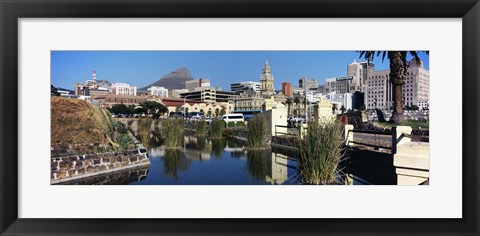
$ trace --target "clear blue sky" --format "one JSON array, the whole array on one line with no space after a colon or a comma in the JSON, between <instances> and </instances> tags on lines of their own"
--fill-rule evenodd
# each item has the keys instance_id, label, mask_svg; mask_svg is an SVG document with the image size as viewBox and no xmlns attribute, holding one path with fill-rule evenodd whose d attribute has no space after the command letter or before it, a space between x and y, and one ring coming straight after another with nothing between
<instances>
[{"instance_id":1,"label":"clear blue sky","mask_svg":"<svg viewBox=\"0 0 480 236\"><path fill-rule=\"evenodd\" d=\"M54 86L73 90L74 82L83 82L92 78L92 71L97 70L97 80L108 80L112 82L127 82L140 88L159 80L162 76L182 67L187 67L194 78L210 78L212 86L219 86L228 91L231 83L243 81L259 81L260 76L266 59L268 59L275 81L275 89L280 91L282 82L289 82L298 87L298 79L304 76L310 79L316 79L322 85L326 78L346 76L348 64L352 63L355 58L359 62L359 53L352 51L51 51L51 79ZM387 58L383 63L380 57L373 60L377 70L389 69ZM429 69L429 56L424 53L419 54L425 67Z\"/></svg>"}]
</instances>

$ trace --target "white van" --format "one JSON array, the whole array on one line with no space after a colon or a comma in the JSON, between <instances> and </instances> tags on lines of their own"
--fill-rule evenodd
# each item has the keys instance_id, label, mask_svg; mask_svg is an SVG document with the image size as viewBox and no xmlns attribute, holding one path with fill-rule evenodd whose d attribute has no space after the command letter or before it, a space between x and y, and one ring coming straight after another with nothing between
<instances>
[{"instance_id":1,"label":"white van","mask_svg":"<svg viewBox=\"0 0 480 236\"><path fill-rule=\"evenodd\" d=\"M235 122L244 122L244 118L243 114L233 113L235 114L227 114L222 116L222 121L223 119L226 123Z\"/></svg>"}]
</instances>

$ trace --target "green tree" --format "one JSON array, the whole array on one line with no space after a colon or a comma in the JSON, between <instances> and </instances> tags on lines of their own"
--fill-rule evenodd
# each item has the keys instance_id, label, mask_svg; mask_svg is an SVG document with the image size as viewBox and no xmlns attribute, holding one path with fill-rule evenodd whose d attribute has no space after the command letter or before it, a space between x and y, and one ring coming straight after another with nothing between
<instances>
[{"instance_id":1,"label":"green tree","mask_svg":"<svg viewBox=\"0 0 480 236\"><path fill-rule=\"evenodd\" d=\"M219 108L216 108L215 111L215 116L218 116L219 114Z\"/></svg>"},{"instance_id":2,"label":"green tree","mask_svg":"<svg viewBox=\"0 0 480 236\"><path fill-rule=\"evenodd\" d=\"M153 118L158 118L161 114L165 113L165 110L168 110L164 105L155 101L147 101L140 104L140 105L143 109L144 113L147 115L152 115Z\"/></svg>"},{"instance_id":3,"label":"green tree","mask_svg":"<svg viewBox=\"0 0 480 236\"><path fill-rule=\"evenodd\" d=\"M298 105L301 101L300 102L300 98L299 96L295 96L294 98L295 108L295 112L297 116L299 114L298 109Z\"/></svg>"},{"instance_id":4,"label":"green tree","mask_svg":"<svg viewBox=\"0 0 480 236\"><path fill-rule=\"evenodd\" d=\"M346 109L343 105L342 105L340 109L340 110L342 114L345 113Z\"/></svg>"},{"instance_id":5,"label":"green tree","mask_svg":"<svg viewBox=\"0 0 480 236\"><path fill-rule=\"evenodd\" d=\"M287 108L287 114L290 115L290 111L292 103L293 103L293 99L290 97L289 96L286 100Z\"/></svg>"},{"instance_id":6,"label":"green tree","mask_svg":"<svg viewBox=\"0 0 480 236\"><path fill-rule=\"evenodd\" d=\"M337 104L333 103L332 106L332 113L336 113L336 111L338 108L337 109Z\"/></svg>"},{"instance_id":7,"label":"green tree","mask_svg":"<svg viewBox=\"0 0 480 236\"><path fill-rule=\"evenodd\" d=\"M409 66L409 63L407 63L407 54L411 55L416 63L420 65L420 59L418 55L419 51L360 51L360 57L364 57L368 61L373 61L375 56L382 56L382 61L384 61L386 55L390 62L390 68L389 81L392 85L392 99L394 104L393 107L392 118L391 116L390 122L397 124L405 120L403 113L403 107L402 100L403 94L402 87L405 83L407 76L407 70ZM427 54L430 52L426 51L425 53Z\"/></svg>"},{"instance_id":8,"label":"green tree","mask_svg":"<svg viewBox=\"0 0 480 236\"><path fill-rule=\"evenodd\" d=\"M124 104L116 104L112 106L110 110L111 110L112 113L117 114L129 114L129 110L127 106Z\"/></svg>"}]
</instances>

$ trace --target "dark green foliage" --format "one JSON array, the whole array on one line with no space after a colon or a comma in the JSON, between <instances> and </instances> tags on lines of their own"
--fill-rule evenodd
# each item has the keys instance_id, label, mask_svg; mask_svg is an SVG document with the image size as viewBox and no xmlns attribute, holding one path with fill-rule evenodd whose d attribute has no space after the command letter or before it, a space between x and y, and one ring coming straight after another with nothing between
<instances>
[{"instance_id":1,"label":"dark green foliage","mask_svg":"<svg viewBox=\"0 0 480 236\"><path fill-rule=\"evenodd\" d=\"M115 140L119 145L119 149L123 151L124 150L126 150L131 149L135 147L135 143L134 142L128 135L129 134L123 133L119 133L121 134L116 135L116 139Z\"/></svg>"}]
</instances>

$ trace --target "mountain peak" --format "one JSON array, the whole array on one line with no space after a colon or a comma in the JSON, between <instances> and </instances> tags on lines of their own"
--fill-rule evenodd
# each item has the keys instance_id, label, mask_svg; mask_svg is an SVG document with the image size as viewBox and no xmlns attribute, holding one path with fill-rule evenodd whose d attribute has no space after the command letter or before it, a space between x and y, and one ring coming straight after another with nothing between
<instances>
[{"instance_id":1,"label":"mountain peak","mask_svg":"<svg viewBox=\"0 0 480 236\"><path fill-rule=\"evenodd\" d=\"M185 81L193 80L193 78L191 75L190 71L186 67L182 67L175 70L170 73L165 75L159 80L151 84L140 89L138 90L146 90L150 87L153 86L159 86L164 87L170 90L171 89L181 89L185 88Z\"/></svg>"}]
</instances>

